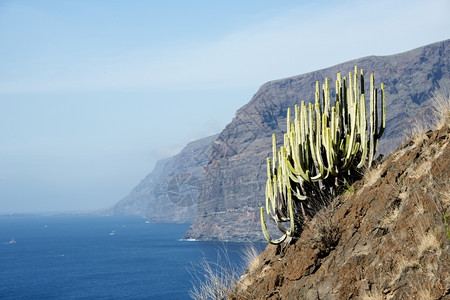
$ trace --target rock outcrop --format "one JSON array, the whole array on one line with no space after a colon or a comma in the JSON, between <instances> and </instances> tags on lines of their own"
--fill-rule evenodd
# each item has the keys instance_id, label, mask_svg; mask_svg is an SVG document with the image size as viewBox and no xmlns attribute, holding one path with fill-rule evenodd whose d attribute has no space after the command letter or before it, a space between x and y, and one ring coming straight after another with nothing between
<instances>
[{"instance_id":1,"label":"rock outcrop","mask_svg":"<svg viewBox=\"0 0 450 300\"><path fill-rule=\"evenodd\" d=\"M111 208L105 210L99 213L105 215L139 215L145 217L151 222L188 222L192 223L195 219L197 210L196 205L199 185L199 181L203 173L203 169L207 162L211 144L218 136L215 135L189 143L180 153L173 157L164 159L157 162L153 171L149 174L124 198Z\"/></svg>"},{"instance_id":2,"label":"rock outcrop","mask_svg":"<svg viewBox=\"0 0 450 300\"><path fill-rule=\"evenodd\" d=\"M325 69L289 78L268 82L261 87L249 103L237 111L235 118L220 134L211 147L209 158L204 174L201 178L196 220L184 237L205 240L263 240L259 222L259 207L263 204L266 178L265 165L271 150L271 136L274 131L280 139L285 129L287 108L292 107L301 101L313 101L316 80L323 82L325 77L334 78L339 71L346 75L355 65L366 70L366 74L375 73L377 87L383 81L386 86L387 110L387 126L386 131L379 145L378 153L389 154L404 141L405 137L416 123L421 123L425 128L432 123L431 100L433 92L450 85L450 39L400 54L388 56L372 56L354 60Z\"/></svg>"},{"instance_id":3,"label":"rock outcrop","mask_svg":"<svg viewBox=\"0 0 450 300\"><path fill-rule=\"evenodd\" d=\"M230 294L231 299L441 299L450 299L450 114L440 129L420 134L400 147L380 165L365 174L364 178L354 184L354 190L340 196L307 223L298 240L286 246L269 245L240 279L234 292Z\"/></svg>"}]
</instances>

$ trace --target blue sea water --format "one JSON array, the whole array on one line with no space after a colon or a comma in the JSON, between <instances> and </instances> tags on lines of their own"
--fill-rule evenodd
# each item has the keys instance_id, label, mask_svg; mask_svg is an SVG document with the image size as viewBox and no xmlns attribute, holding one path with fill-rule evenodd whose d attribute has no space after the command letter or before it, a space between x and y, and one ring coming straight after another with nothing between
<instances>
[{"instance_id":1,"label":"blue sea water","mask_svg":"<svg viewBox=\"0 0 450 300\"><path fill-rule=\"evenodd\" d=\"M204 259L216 263L225 252L233 265L242 265L242 251L249 245L245 243L199 242L190 242L180 240L190 225L186 224L146 224L144 219L136 217L95 217L89 216L29 217L0 217L0 299L190 299L189 293L196 276L201 273L200 264ZM13 237L15 243L9 243Z\"/></svg>"}]
</instances>

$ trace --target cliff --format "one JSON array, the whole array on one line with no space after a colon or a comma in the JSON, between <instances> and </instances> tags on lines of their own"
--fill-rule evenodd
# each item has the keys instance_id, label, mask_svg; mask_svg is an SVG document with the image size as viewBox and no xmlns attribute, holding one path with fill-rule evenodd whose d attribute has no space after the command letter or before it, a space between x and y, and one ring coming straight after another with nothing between
<instances>
[{"instance_id":1,"label":"cliff","mask_svg":"<svg viewBox=\"0 0 450 300\"><path fill-rule=\"evenodd\" d=\"M431 103L432 93L446 86L450 86L450 39L396 55L386 56L371 56L350 61L325 69L289 78L268 82L261 87L249 103L237 111L234 119L226 127L212 144L204 174L200 180L199 194L196 220L184 237L205 240L263 240L259 220L259 207L263 204L266 178L266 159L271 153L271 136L274 131L280 139L285 129L287 108L292 107L302 100L313 101L316 80L323 82L325 77L334 78L338 72L346 74L356 65L366 70L366 74L374 73L378 85L382 82L386 84L387 112L387 126L386 131L379 145L378 154L389 154L405 140L405 136L410 132L415 123L419 123L426 128L432 123Z\"/></svg>"},{"instance_id":2,"label":"cliff","mask_svg":"<svg viewBox=\"0 0 450 300\"><path fill-rule=\"evenodd\" d=\"M101 212L102 215L137 215L144 216L151 222L194 222L196 215L196 206L199 180L203 173L203 167L206 165L212 141L216 139L218 135L214 135L190 143L178 154L173 157L164 159L157 162L153 171L146 176L128 195L112 207Z\"/></svg>"},{"instance_id":3,"label":"cliff","mask_svg":"<svg viewBox=\"0 0 450 300\"><path fill-rule=\"evenodd\" d=\"M440 129L420 134L401 146L380 165L365 174L364 178L306 223L300 238L289 245L269 246L251 265L238 282L234 291L230 293L230 299L441 299L450 299L450 113Z\"/></svg>"}]
</instances>

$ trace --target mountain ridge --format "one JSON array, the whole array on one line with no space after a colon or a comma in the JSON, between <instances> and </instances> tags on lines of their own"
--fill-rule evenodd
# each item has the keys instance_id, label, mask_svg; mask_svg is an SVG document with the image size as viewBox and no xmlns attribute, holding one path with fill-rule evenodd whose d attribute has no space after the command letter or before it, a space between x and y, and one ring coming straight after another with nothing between
<instances>
[{"instance_id":1,"label":"mountain ridge","mask_svg":"<svg viewBox=\"0 0 450 300\"><path fill-rule=\"evenodd\" d=\"M446 86L450 86L450 39L397 54L386 56L370 56L345 62L328 68L282 79L274 80L263 84L249 103L240 108L233 119L218 136L211 148L208 163L205 168L205 172L201 179L196 220L184 237L202 240L263 240L259 222L259 208L264 200L266 159L271 153L271 136L274 131L277 135L279 144L286 125L286 110L303 100L308 101L314 99L315 83L318 79L321 83L325 77L335 78L337 72L349 72L357 65L365 70L366 74L375 73L376 83L384 82L386 87L387 111L387 130L379 144L378 154L390 154L404 139L415 123L420 122L425 128L432 123L430 100L434 91Z\"/></svg>"},{"instance_id":2,"label":"mountain ridge","mask_svg":"<svg viewBox=\"0 0 450 300\"><path fill-rule=\"evenodd\" d=\"M249 102L236 111L235 117L218 135L201 140L208 141L198 148L198 152L189 150L196 142L188 144L177 156L157 163L154 170L143 179L127 196L112 207L101 211L102 215L121 214L133 214L145 216L152 222L194 222L184 237L199 240L219 240L252 241L263 240L259 222L259 208L264 200L266 159L271 153L271 134L276 132L279 144L286 125L286 110L303 100L308 101L314 100L315 80L323 81L324 77L335 78L337 72L351 72L355 65L365 69L366 74L374 73L377 87L381 81L386 84L387 112L387 130L380 141L377 154L387 155L402 143L416 123L420 123L426 129L432 122L431 98L434 91L450 86L450 40L445 40L405 52L386 56L367 56L304 74L269 81L261 86ZM167 194L169 183L192 179L188 174L194 174L195 181L188 185L193 204L189 208L176 206ZM175 189L175 202L184 199L181 194ZM192 165L194 172L188 168Z\"/></svg>"}]
</instances>

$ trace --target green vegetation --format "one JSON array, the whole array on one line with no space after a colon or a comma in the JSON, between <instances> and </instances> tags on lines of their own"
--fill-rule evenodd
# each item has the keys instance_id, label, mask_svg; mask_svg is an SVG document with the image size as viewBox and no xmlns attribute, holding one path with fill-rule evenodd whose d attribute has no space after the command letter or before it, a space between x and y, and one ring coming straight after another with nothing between
<instances>
[{"instance_id":1,"label":"green vegetation","mask_svg":"<svg viewBox=\"0 0 450 300\"><path fill-rule=\"evenodd\" d=\"M355 190L353 186L345 179L344 179L343 183L342 181L338 189L338 192L339 194L350 195L350 196L355 194Z\"/></svg>"},{"instance_id":2,"label":"green vegetation","mask_svg":"<svg viewBox=\"0 0 450 300\"><path fill-rule=\"evenodd\" d=\"M355 67L354 72L349 73L348 79L338 72L335 87L336 98L332 107L330 82L327 77L321 88L320 83L316 81L315 103L296 105L294 111L294 121L291 120L291 108L287 112L287 129L284 135L284 143L277 151L277 138L273 134L273 159L267 158L266 205L261 208L261 224L264 235L268 242L278 244L284 241L287 237L291 238L297 236L306 217L311 217L322 207L327 205L341 189L339 183L345 183L347 191L355 180L361 178L361 169L370 167L376 151L378 139L382 136L385 128L385 99L384 84L381 84L381 113L378 112L378 91L375 87L374 74L370 76L369 114L367 117L366 99L364 83L364 70ZM267 229L265 211L283 234L279 239L272 239ZM285 223L290 223L285 228Z\"/></svg>"}]
</instances>

